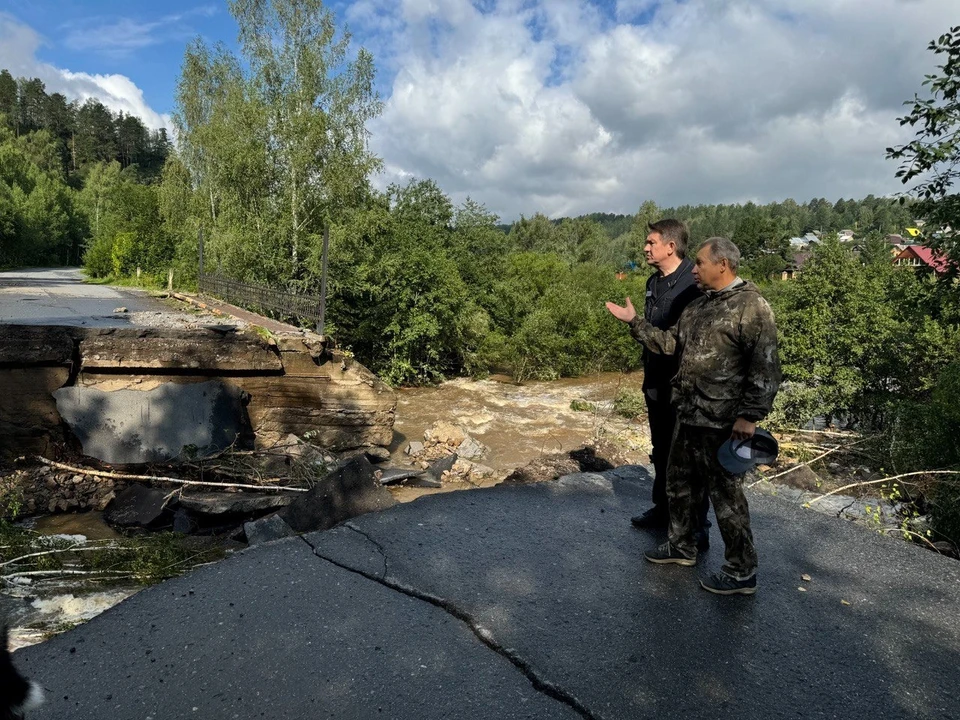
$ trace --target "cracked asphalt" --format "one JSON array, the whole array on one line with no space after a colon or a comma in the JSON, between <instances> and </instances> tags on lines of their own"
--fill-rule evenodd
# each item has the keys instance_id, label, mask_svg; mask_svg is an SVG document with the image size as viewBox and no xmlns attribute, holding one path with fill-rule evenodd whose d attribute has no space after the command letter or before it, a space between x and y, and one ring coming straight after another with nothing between
<instances>
[{"instance_id":1,"label":"cracked asphalt","mask_svg":"<svg viewBox=\"0 0 960 720\"><path fill-rule=\"evenodd\" d=\"M650 479L641 468L622 468L608 473L575 475L550 483L435 495L356 519L329 531L258 546L181 578L147 589L82 626L15 654L17 664L50 690L50 701L30 718L387 718L419 719L487 718L959 718L960 703L960 563L773 497L750 494L760 560L759 591L754 597L718 597L700 590L696 577L722 564L722 544L714 527L711 549L697 569L644 563L641 552L661 539L632 529L628 518L647 505Z\"/></svg>"}]
</instances>

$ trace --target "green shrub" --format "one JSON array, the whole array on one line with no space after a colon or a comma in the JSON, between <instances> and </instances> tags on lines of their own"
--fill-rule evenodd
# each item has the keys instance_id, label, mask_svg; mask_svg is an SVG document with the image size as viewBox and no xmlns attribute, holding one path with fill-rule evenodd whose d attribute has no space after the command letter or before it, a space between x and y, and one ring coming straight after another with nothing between
<instances>
[{"instance_id":1,"label":"green shrub","mask_svg":"<svg viewBox=\"0 0 960 720\"><path fill-rule=\"evenodd\" d=\"M643 392L640 390L620 389L614 400L613 409L617 414L627 418L636 418L646 413L646 406Z\"/></svg>"},{"instance_id":2,"label":"green shrub","mask_svg":"<svg viewBox=\"0 0 960 720\"><path fill-rule=\"evenodd\" d=\"M948 469L960 471L960 444L957 440L960 435L960 405L955 401L960 394L960 363L952 363L940 373L929 402L902 404L894 432L890 450L894 460L903 471L941 470ZM925 493L930 506L934 530L939 535L960 545L960 474L954 475L931 475Z\"/></svg>"},{"instance_id":3,"label":"green shrub","mask_svg":"<svg viewBox=\"0 0 960 720\"><path fill-rule=\"evenodd\" d=\"M96 278L108 277L113 272L113 239L106 237L100 237L93 240L88 246L83 258L85 268L90 275Z\"/></svg>"},{"instance_id":4,"label":"green shrub","mask_svg":"<svg viewBox=\"0 0 960 720\"><path fill-rule=\"evenodd\" d=\"M111 253L111 265L114 277L121 277L131 273L135 270L136 264L137 239L135 233L129 232L122 232L115 235Z\"/></svg>"}]
</instances>

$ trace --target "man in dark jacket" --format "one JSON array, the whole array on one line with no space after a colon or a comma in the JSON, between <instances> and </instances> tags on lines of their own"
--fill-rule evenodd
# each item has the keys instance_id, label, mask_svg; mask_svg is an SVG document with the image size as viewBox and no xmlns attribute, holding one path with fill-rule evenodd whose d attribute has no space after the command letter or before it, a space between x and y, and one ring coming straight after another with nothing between
<instances>
[{"instance_id":1,"label":"man in dark jacket","mask_svg":"<svg viewBox=\"0 0 960 720\"><path fill-rule=\"evenodd\" d=\"M648 225L649 232L644 247L644 254L647 264L657 269L647 280L643 317L655 327L664 330L675 325L688 304L702 295L696 284L693 274L693 262L685 257L689 234L683 223L674 219L663 219ZM679 368L677 355L651 352L645 349L643 354L644 378L642 387L647 408L652 444L651 458L655 471L652 496L653 506L645 512L632 518L633 525L643 529L666 529L669 520L666 491L667 463L676 420L676 413L670 399L671 391L670 383ZM701 516L701 525L705 527L709 504L705 495ZM702 534L700 544L702 548L707 543L707 534Z\"/></svg>"},{"instance_id":2,"label":"man in dark jacket","mask_svg":"<svg viewBox=\"0 0 960 720\"><path fill-rule=\"evenodd\" d=\"M672 382L673 400L677 410L678 426L668 464L667 489L670 519L667 543L644 554L651 563L695 566L697 510L705 492L709 493L725 545L725 563L720 572L700 581L705 590L720 594L753 594L756 589L757 556L751 531L748 505L742 487L742 475L732 475L719 464L716 451L729 439L745 440L753 436L757 423L770 412L781 378L777 347L777 336L772 309L753 284L737 277L740 250L726 238L709 238L697 254L694 273L705 295L689 305L676 325L663 331L637 315L628 297L625 307L606 303L612 315L630 324L632 335L653 353L679 354L679 369Z\"/></svg>"}]
</instances>

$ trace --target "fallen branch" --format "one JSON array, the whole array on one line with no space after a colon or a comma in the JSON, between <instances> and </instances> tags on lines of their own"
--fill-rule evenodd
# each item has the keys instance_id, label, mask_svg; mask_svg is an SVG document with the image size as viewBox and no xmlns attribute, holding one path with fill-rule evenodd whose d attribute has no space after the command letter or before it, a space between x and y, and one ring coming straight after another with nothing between
<instances>
[{"instance_id":1,"label":"fallen branch","mask_svg":"<svg viewBox=\"0 0 960 720\"><path fill-rule=\"evenodd\" d=\"M917 532L901 528L885 528L879 531L885 535L891 532L896 532L911 536L918 538L924 542L934 551L943 554L928 538Z\"/></svg>"},{"instance_id":2,"label":"fallen branch","mask_svg":"<svg viewBox=\"0 0 960 720\"><path fill-rule=\"evenodd\" d=\"M164 476L150 476L94 470L75 467L49 460L40 456L36 456L37 461L45 465L73 473L97 477L103 477L112 479L175 483L186 486L196 486L252 490L259 491L275 491L308 492L305 488L278 486L268 486L234 483L224 483L208 481L194 481Z\"/></svg>"},{"instance_id":3,"label":"fallen branch","mask_svg":"<svg viewBox=\"0 0 960 720\"><path fill-rule=\"evenodd\" d=\"M853 447L858 444L864 442L867 438L863 438L857 442L844 446L836 446L808 461L797 464L784 471L769 477L764 477L747 486L752 487L764 481L769 481L781 477L794 471L802 467L808 466L835 452Z\"/></svg>"},{"instance_id":4,"label":"fallen branch","mask_svg":"<svg viewBox=\"0 0 960 720\"><path fill-rule=\"evenodd\" d=\"M79 545L76 545L65 548L36 552L28 554L0 563L0 567L4 567L31 558L69 552L102 551L105 550L123 550L127 548L105 546L91 547L84 547Z\"/></svg>"},{"instance_id":5,"label":"fallen branch","mask_svg":"<svg viewBox=\"0 0 960 720\"><path fill-rule=\"evenodd\" d=\"M114 578L117 577L127 577L134 578L135 576L127 572L113 571L106 571L64 570L41 570L17 572L7 575L0 576L4 581L13 582L16 578L27 577L78 576L101 576Z\"/></svg>"},{"instance_id":6,"label":"fallen branch","mask_svg":"<svg viewBox=\"0 0 960 720\"><path fill-rule=\"evenodd\" d=\"M897 480L907 477L926 475L937 475L941 474L960 475L960 471L946 470L929 470L925 471L915 471L887 477L875 480L857 482L840 487L826 493L805 503L806 506L830 496L852 488L883 483Z\"/></svg>"},{"instance_id":7,"label":"fallen branch","mask_svg":"<svg viewBox=\"0 0 960 720\"><path fill-rule=\"evenodd\" d=\"M842 437L849 437L856 434L851 431L839 431L817 430L794 428L789 428L782 431L784 433L804 433L826 435Z\"/></svg>"}]
</instances>

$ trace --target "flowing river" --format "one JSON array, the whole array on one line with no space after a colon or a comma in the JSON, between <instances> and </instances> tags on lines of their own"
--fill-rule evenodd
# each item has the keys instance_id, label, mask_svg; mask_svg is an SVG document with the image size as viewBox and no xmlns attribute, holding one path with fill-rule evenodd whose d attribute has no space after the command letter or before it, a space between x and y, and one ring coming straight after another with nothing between
<instances>
[{"instance_id":1,"label":"flowing river","mask_svg":"<svg viewBox=\"0 0 960 720\"><path fill-rule=\"evenodd\" d=\"M455 379L434 387L399 389L394 439L391 449L398 463L410 441L422 440L424 431L440 420L461 426L472 436L490 448L482 463L499 471L506 471L522 465L544 453L568 452L596 439L602 438L613 442L635 462L648 462L649 434L645 421L624 419L613 412L613 402L619 391L641 392L642 374L601 373L581 378L527 383L520 385L492 380ZM570 405L577 401L590 404L591 410L574 410Z\"/></svg>"}]
</instances>

